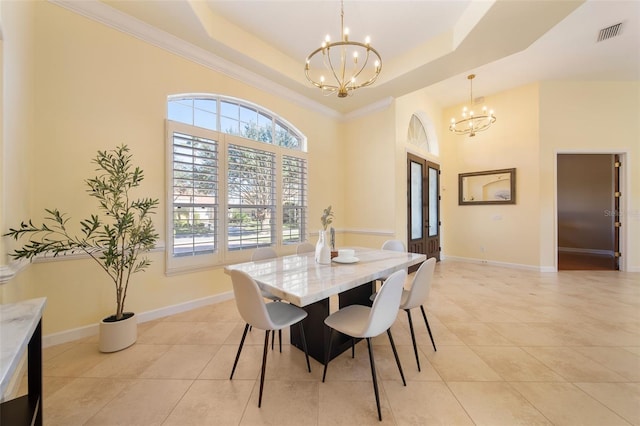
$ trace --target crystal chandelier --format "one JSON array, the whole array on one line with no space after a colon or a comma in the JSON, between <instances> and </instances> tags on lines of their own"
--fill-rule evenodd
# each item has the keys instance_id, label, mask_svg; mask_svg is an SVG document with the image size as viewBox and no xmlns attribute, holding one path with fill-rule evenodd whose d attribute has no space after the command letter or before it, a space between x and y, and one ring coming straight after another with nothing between
<instances>
[{"instance_id":1,"label":"crystal chandelier","mask_svg":"<svg viewBox=\"0 0 640 426\"><path fill-rule=\"evenodd\" d=\"M319 48L315 50L306 58L305 71L306 78L316 87L320 88L324 95L330 95L337 92L337 96L341 98L348 96L356 89L368 86L375 82L381 70L382 62L381 56L370 44L370 38L366 36L365 43L349 41L349 29L344 27L344 12L343 1L341 1L341 31L342 37L341 41L330 42L330 35L326 36L325 40ZM329 76L326 80L324 73Z\"/></svg>"},{"instance_id":2,"label":"crystal chandelier","mask_svg":"<svg viewBox=\"0 0 640 426\"><path fill-rule=\"evenodd\" d=\"M466 106L464 106L461 119L457 121L452 117L449 130L457 134L463 135L467 134L471 137L475 136L476 132L484 131L490 127L496 120L493 109L487 113L487 107L483 106L481 114L475 115L473 110L468 110ZM470 105L473 105L472 82L476 75L472 74L467 77L470 82Z\"/></svg>"}]
</instances>

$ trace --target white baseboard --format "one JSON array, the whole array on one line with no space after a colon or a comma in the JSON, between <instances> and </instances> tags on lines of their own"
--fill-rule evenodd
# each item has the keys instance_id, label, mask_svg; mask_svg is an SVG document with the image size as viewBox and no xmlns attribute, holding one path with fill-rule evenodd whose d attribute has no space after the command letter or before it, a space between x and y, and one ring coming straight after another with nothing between
<instances>
[{"instance_id":1,"label":"white baseboard","mask_svg":"<svg viewBox=\"0 0 640 426\"><path fill-rule=\"evenodd\" d=\"M523 269L535 271L548 272L555 272L555 268L550 267L537 266L495 261L481 259L462 257L445 255L441 255L442 259L459 261L463 262L479 264L483 264L508 268L517 269ZM554 270L547 270L548 268L552 268Z\"/></svg>"},{"instance_id":2,"label":"white baseboard","mask_svg":"<svg viewBox=\"0 0 640 426\"><path fill-rule=\"evenodd\" d=\"M138 324L195 309L201 307L214 304L233 299L233 292L226 292L219 294L186 302L136 314ZM42 339L42 345L44 348L84 338L93 336L98 334L99 323L89 325L46 335Z\"/></svg>"}]
</instances>

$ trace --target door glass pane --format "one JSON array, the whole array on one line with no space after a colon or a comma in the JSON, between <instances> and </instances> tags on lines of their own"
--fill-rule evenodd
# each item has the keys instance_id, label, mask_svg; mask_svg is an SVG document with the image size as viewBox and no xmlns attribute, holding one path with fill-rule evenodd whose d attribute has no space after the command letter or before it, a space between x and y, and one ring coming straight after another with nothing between
<instances>
[{"instance_id":1,"label":"door glass pane","mask_svg":"<svg viewBox=\"0 0 640 426\"><path fill-rule=\"evenodd\" d=\"M411 198L411 239L414 240L423 238L423 217L422 198L423 194L422 181L422 165L412 161L410 173L411 173L411 186L410 190Z\"/></svg>"},{"instance_id":2,"label":"door glass pane","mask_svg":"<svg viewBox=\"0 0 640 426\"><path fill-rule=\"evenodd\" d=\"M429 219L429 228L428 233L429 237L438 236L438 220L439 222L438 213L439 209L438 202L438 170L433 168L428 168L428 172L429 174L428 178L429 192L429 213L428 211Z\"/></svg>"}]
</instances>

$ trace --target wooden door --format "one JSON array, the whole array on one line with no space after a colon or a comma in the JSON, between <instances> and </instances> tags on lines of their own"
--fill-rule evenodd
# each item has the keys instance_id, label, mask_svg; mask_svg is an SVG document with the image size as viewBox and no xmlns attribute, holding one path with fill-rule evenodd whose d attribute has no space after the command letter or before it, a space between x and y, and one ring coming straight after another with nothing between
<instances>
[{"instance_id":1,"label":"wooden door","mask_svg":"<svg viewBox=\"0 0 640 426\"><path fill-rule=\"evenodd\" d=\"M620 155L615 154L614 157L614 168L613 172L614 178L614 253L613 266L614 270L620 270L620 258L621 254L620 245L620 229L622 225L620 217L620 207L621 209L620 200L621 195L620 180L620 171L622 164L620 159Z\"/></svg>"},{"instance_id":2,"label":"wooden door","mask_svg":"<svg viewBox=\"0 0 640 426\"><path fill-rule=\"evenodd\" d=\"M408 154L407 161L407 195L408 203L407 207L408 217L408 252L425 254L428 258L433 257L440 261L440 245L439 240L440 218L440 203L439 184L440 174L439 165L428 161L412 154Z\"/></svg>"}]
</instances>

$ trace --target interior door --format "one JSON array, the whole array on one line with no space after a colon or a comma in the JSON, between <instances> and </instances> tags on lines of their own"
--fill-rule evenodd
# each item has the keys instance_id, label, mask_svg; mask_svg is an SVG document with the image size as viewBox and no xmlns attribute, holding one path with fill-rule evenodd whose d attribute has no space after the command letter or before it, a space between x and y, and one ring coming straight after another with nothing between
<instances>
[{"instance_id":1,"label":"interior door","mask_svg":"<svg viewBox=\"0 0 640 426\"><path fill-rule=\"evenodd\" d=\"M558 270L618 270L620 266L620 230L622 225L620 217L621 190L620 186L621 160L617 154L595 153L565 153L557 155L557 260Z\"/></svg>"},{"instance_id":2,"label":"interior door","mask_svg":"<svg viewBox=\"0 0 640 426\"><path fill-rule=\"evenodd\" d=\"M620 155L616 154L614 156L614 168L613 172L614 176L614 261L614 270L620 270L620 258L621 254L620 245L620 229L622 225L620 217L620 211L621 207L620 202L621 193L620 182L620 170L622 165Z\"/></svg>"},{"instance_id":3,"label":"interior door","mask_svg":"<svg viewBox=\"0 0 640 426\"><path fill-rule=\"evenodd\" d=\"M427 258L434 257L440 261L440 245L439 240L440 218L439 214L440 206L439 182L440 174L439 165L428 161L412 154L408 154L407 160L408 214L408 252L427 254Z\"/></svg>"}]
</instances>

